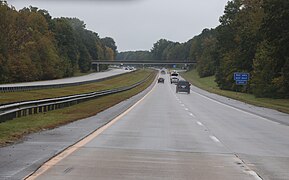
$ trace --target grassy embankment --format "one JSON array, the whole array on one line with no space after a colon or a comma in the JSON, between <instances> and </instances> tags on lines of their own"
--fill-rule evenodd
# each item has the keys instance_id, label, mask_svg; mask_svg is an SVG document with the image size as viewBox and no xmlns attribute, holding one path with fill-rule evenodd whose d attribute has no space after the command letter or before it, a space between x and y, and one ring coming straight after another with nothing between
<instances>
[{"instance_id":1,"label":"grassy embankment","mask_svg":"<svg viewBox=\"0 0 289 180\"><path fill-rule=\"evenodd\" d=\"M182 76L196 86L207 91L234 99L241 101L258 106L263 107L274 109L275 109L282 112L289 113L289 99L281 99L261 98L256 98L254 95L250 94L243 93L224 90L219 89L216 82L215 81L215 77L213 76L208 77L204 78L200 78L196 70L192 70L181 74Z\"/></svg>"},{"instance_id":2,"label":"grassy embankment","mask_svg":"<svg viewBox=\"0 0 289 180\"><path fill-rule=\"evenodd\" d=\"M123 92L98 98L94 100L89 101L62 109L57 110L39 114L32 115L14 119L0 124L0 146L3 146L19 140L25 135L33 132L37 132L45 129L49 129L81 119L95 115L100 112L112 106L137 94L147 88L154 80L155 76L151 76L148 81L141 85L128 91ZM97 83L95 83L99 85L94 90L104 89L129 85L139 81L143 79L149 75L153 71L149 70L140 70L129 75L125 75L105 81ZM73 87L76 93L79 87ZM60 92L60 89L54 89ZM29 93L28 91L23 93ZM48 91L53 91L51 90L45 90Z\"/></svg>"}]
</instances>

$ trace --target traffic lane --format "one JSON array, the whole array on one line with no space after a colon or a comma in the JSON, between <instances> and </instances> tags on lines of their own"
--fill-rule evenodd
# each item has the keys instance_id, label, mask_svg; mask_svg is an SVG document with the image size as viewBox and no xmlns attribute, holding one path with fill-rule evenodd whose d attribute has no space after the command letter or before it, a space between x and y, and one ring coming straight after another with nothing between
<instances>
[{"instance_id":1,"label":"traffic lane","mask_svg":"<svg viewBox=\"0 0 289 180\"><path fill-rule=\"evenodd\" d=\"M187 96L186 94L177 94L178 99L193 113L198 120L200 122L206 127L215 135L217 139L244 161L264 179L289 179L289 173L288 169L289 165L289 135L288 126L283 125L248 112L231 107L225 104L211 100L193 91L192 90L191 95ZM175 86L171 86L172 91Z\"/></svg>"},{"instance_id":2,"label":"traffic lane","mask_svg":"<svg viewBox=\"0 0 289 180\"><path fill-rule=\"evenodd\" d=\"M113 119L125 111L131 106L145 95L152 87L151 85L149 88L142 92L132 97L131 98L101 112L95 116L84 119L67 124L51 130L47 130L32 134L25 137L22 141L12 145L0 148L0 179L22 179L36 170L44 163L48 160L55 156L55 155L79 141L100 127L108 123L112 119Z\"/></svg>"},{"instance_id":3,"label":"traffic lane","mask_svg":"<svg viewBox=\"0 0 289 180\"><path fill-rule=\"evenodd\" d=\"M271 109L262 107L259 107L236 100L226 97L211 93L210 93L199 88L194 86L190 86L193 91L206 97L208 97L216 101L224 103L226 105L237 108L244 111L249 112L256 115L260 116L272 121L289 126L289 114L283 113L276 110Z\"/></svg>"},{"instance_id":4,"label":"traffic lane","mask_svg":"<svg viewBox=\"0 0 289 180\"><path fill-rule=\"evenodd\" d=\"M194 118L190 116L183 106L177 101L172 92L168 90L167 84L158 84L154 91L150 96L143 100L141 104L136 107L113 126L102 133L96 141L92 141L85 147L125 148L156 150L173 151L218 152L228 153L225 148L219 144L213 144L207 129L200 128L194 121Z\"/></svg>"},{"instance_id":5,"label":"traffic lane","mask_svg":"<svg viewBox=\"0 0 289 180\"><path fill-rule=\"evenodd\" d=\"M100 79L124 73L129 72L122 69L111 69L111 70L103 72L91 73L92 74L77 77L73 77L60 79L44 81L27 82L23 83L7 84L0 84L0 87L6 87L25 86L33 86L44 85L61 84L65 84L70 83L87 81Z\"/></svg>"},{"instance_id":6,"label":"traffic lane","mask_svg":"<svg viewBox=\"0 0 289 180\"><path fill-rule=\"evenodd\" d=\"M244 164L221 143L215 141L214 136L205 128L199 126L195 120L179 102L170 88L168 82L164 84L157 84L151 93L128 113L121 118L110 127L83 146L75 147L77 150L53 166L49 166L48 170L36 179L223 179L257 179L253 172Z\"/></svg>"},{"instance_id":7,"label":"traffic lane","mask_svg":"<svg viewBox=\"0 0 289 180\"><path fill-rule=\"evenodd\" d=\"M233 152L246 153L260 155L280 155L289 156L289 134L288 127L269 120L264 119L255 115L251 114L227 107L204 98L197 95L192 92L188 97L186 94L177 94L182 102L204 125L221 139L226 141L230 148Z\"/></svg>"},{"instance_id":8,"label":"traffic lane","mask_svg":"<svg viewBox=\"0 0 289 180\"><path fill-rule=\"evenodd\" d=\"M179 179L198 180L203 179L210 180L239 180L256 179L251 175L250 175L246 168L242 167L242 162L238 159L233 159L231 155L218 155L210 154L163 151L158 151L122 149L115 149L111 148L107 149L99 148L82 148L68 158L56 165L53 169L49 169L45 174L36 179L43 180L49 179L60 180L67 179L71 180L86 179L90 180L99 179L124 179L128 180L133 179L148 179L152 180L157 179Z\"/></svg>"}]
</instances>

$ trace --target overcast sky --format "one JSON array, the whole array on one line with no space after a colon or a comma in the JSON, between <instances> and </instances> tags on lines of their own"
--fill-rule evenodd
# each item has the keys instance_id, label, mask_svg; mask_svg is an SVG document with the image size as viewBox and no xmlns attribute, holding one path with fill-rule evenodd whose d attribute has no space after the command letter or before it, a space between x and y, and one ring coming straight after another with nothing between
<instances>
[{"instance_id":1,"label":"overcast sky","mask_svg":"<svg viewBox=\"0 0 289 180\"><path fill-rule=\"evenodd\" d=\"M219 17L223 14L224 8L228 0L88 0L84 1L80 0L63 0L59 1L55 0L8 0L8 3L14 6L18 9L32 5L44 9L48 10L52 17L77 17L85 22L87 29L97 32L102 37L108 36L114 38L118 47L118 51L139 50L150 50L153 44L162 37L172 41L184 42L201 33L204 28L213 28L219 25Z\"/></svg>"}]
</instances>

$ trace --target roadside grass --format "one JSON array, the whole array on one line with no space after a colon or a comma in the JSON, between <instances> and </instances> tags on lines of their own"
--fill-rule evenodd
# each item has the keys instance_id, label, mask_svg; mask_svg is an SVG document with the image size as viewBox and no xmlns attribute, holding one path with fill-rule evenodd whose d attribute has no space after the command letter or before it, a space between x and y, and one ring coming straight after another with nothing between
<instances>
[{"instance_id":1,"label":"roadside grass","mask_svg":"<svg viewBox=\"0 0 289 180\"><path fill-rule=\"evenodd\" d=\"M263 107L274 109L282 112L289 113L289 99L282 99L262 98L256 98L254 95L245 93L235 92L226 90L222 90L218 88L217 84L215 81L215 77L213 76L202 78L200 78L196 70L185 72L180 74L194 85L209 92L217 94L234 99L250 104L258 106Z\"/></svg>"},{"instance_id":2,"label":"roadside grass","mask_svg":"<svg viewBox=\"0 0 289 180\"><path fill-rule=\"evenodd\" d=\"M75 72L73 76L73 77L77 77L91 74L92 73L96 73L96 71L90 70L89 72L83 73L79 71Z\"/></svg>"},{"instance_id":3,"label":"roadside grass","mask_svg":"<svg viewBox=\"0 0 289 180\"><path fill-rule=\"evenodd\" d=\"M67 77L62 77L65 78L69 78L78 77L91 74L92 73L96 73L96 71L92 70L91 70L87 72L83 73L78 70L79 71L75 72L73 76ZM10 84L19 83L23 83L21 82L14 82L10 83L12 82L8 83L4 83L2 81L0 84Z\"/></svg>"},{"instance_id":4,"label":"roadside grass","mask_svg":"<svg viewBox=\"0 0 289 180\"><path fill-rule=\"evenodd\" d=\"M154 80L155 76L151 76L148 81L143 84L132 89L127 91L115 94L105 96L92 100L62 109L51 111L44 113L31 115L14 119L6 122L0 123L0 146L4 146L18 141L22 139L26 135L30 133L37 132L42 130L51 129L77 120L96 115L96 114L133 96L139 93L148 87ZM145 77L147 76L143 76L142 79Z\"/></svg>"},{"instance_id":5,"label":"roadside grass","mask_svg":"<svg viewBox=\"0 0 289 180\"><path fill-rule=\"evenodd\" d=\"M48 89L28 91L22 92L18 92L0 93L0 104L15 102L33 100L49 98L72 95L97 91L104 90L121 87L128 85L131 85L143 79L149 75L152 71L153 70L144 69L146 70L140 70L125 74L121 75L117 77L99 82L93 83L77 86L66 87L62 88Z\"/></svg>"}]
</instances>

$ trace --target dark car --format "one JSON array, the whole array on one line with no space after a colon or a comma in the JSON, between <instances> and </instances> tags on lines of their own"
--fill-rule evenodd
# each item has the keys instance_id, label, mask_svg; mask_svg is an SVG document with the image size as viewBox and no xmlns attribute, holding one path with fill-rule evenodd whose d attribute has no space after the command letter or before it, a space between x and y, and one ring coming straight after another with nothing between
<instances>
[{"instance_id":1,"label":"dark car","mask_svg":"<svg viewBox=\"0 0 289 180\"><path fill-rule=\"evenodd\" d=\"M158 77L158 83L164 83L164 78L160 77L159 79Z\"/></svg>"},{"instance_id":2,"label":"dark car","mask_svg":"<svg viewBox=\"0 0 289 180\"><path fill-rule=\"evenodd\" d=\"M171 76L174 77L178 77L179 74L177 72L173 72L172 74L171 72Z\"/></svg>"},{"instance_id":3,"label":"dark car","mask_svg":"<svg viewBox=\"0 0 289 180\"><path fill-rule=\"evenodd\" d=\"M190 88L191 84L187 81L181 80L177 83L176 88L176 93L181 92L188 92L186 93L190 94Z\"/></svg>"},{"instance_id":4,"label":"dark car","mask_svg":"<svg viewBox=\"0 0 289 180\"><path fill-rule=\"evenodd\" d=\"M166 74L165 70L161 70L161 74Z\"/></svg>"}]
</instances>

